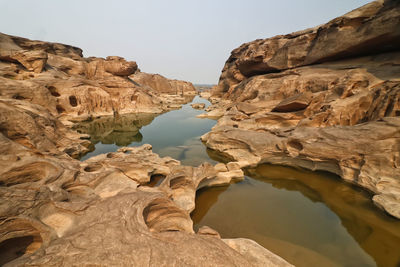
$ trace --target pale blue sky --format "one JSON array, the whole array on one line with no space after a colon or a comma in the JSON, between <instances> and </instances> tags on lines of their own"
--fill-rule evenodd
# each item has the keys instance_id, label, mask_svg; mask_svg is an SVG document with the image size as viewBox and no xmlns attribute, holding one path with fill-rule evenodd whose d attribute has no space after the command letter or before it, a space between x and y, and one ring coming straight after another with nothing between
<instances>
[{"instance_id":1,"label":"pale blue sky","mask_svg":"<svg viewBox=\"0 0 400 267\"><path fill-rule=\"evenodd\" d=\"M371 1L363 0L249 0L245 1L233 0L150 0L146 1L126 0L107 1L103 0L42 0L38 1L26 0L0 0L0 32L35 39L69 44L83 48L85 56L105 57L109 55L118 55L137 62L142 71L161 74L167 77L186 80L196 83L217 83L222 68L231 51L243 43L256 39L269 37L279 34L284 34L321 24Z\"/></svg>"}]
</instances>

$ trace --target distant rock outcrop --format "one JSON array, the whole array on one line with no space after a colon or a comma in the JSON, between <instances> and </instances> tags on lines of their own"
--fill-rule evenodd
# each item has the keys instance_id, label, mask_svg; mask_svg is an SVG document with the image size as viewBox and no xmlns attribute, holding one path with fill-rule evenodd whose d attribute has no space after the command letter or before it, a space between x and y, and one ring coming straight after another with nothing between
<instances>
[{"instance_id":1,"label":"distant rock outcrop","mask_svg":"<svg viewBox=\"0 0 400 267\"><path fill-rule=\"evenodd\" d=\"M184 81L172 80L168 79L161 75L157 74L151 74L142 72L138 72L130 76L131 79L139 84L144 86L148 86L161 93L176 95L194 95L197 93L195 88L192 83Z\"/></svg>"},{"instance_id":2,"label":"distant rock outcrop","mask_svg":"<svg viewBox=\"0 0 400 267\"><path fill-rule=\"evenodd\" d=\"M373 2L315 28L286 35L250 42L234 50L224 66L218 86L213 88L211 100L219 103L208 108L210 116L222 117L212 131L202 137L207 146L240 163L242 167L255 165L266 162L332 172L346 180L367 189L374 194L373 202L395 217L400 218L400 48L400 1L385 0Z\"/></svg>"}]
</instances>

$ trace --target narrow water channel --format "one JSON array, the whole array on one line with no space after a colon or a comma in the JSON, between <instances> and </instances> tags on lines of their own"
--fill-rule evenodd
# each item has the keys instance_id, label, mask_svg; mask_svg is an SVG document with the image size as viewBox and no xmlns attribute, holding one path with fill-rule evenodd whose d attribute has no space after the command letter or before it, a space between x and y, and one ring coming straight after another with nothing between
<instances>
[{"instance_id":1,"label":"narrow water channel","mask_svg":"<svg viewBox=\"0 0 400 267\"><path fill-rule=\"evenodd\" d=\"M140 146L144 144L151 144L154 152L158 154L162 157L169 156L181 161L183 165L196 166L206 161L212 163L217 163L209 157L204 146L200 140L200 136L208 132L216 124L215 120L195 118L205 111L193 109L190 104L183 105L181 109L168 112L158 116L155 114L140 114L122 115L116 118L109 116L82 123L75 127L80 132L89 134L94 145L95 150L85 155L81 160L85 160L93 156L104 153L116 151L119 147L128 146ZM196 95L191 103L202 103L209 105L208 101Z\"/></svg>"},{"instance_id":2,"label":"narrow water channel","mask_svg":"<svg viewBox=\"0 0 400 267\"><path fill-rule=\"evenodd\" d=\"M370 197L365 191L345 183L335 176L330 174L300 170L279 166L263 165L247 171L247 175L244 181L228 186L211 188L199 190L196 197L196 208L192 214L195 229L207 225L217 230L223 238L245 237L250 238L297 266L400 266L400 221L387 215L372 204ZM195 110L188 104L179 109L157 116L145 114L121 116L117 118L105 117L79 125L77 130L90 134L96 149L85 156L83 160L95 155L117 150L121 146L137 146L147 143L153 145L153 151L163 156L171 156L186 165L196 166L205 161L215 163L206 150L199 137L210 130L217 123L212 120L195 118L204 111ZM206 100L196 97L192 102L210 104Z\"/></svg>"}]
</instances>

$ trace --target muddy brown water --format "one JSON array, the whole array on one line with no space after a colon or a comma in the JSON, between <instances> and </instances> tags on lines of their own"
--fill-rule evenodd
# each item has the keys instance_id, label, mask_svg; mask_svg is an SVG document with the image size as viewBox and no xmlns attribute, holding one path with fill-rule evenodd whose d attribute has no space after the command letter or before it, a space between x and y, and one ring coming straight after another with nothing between
<instances>
[{"instance_id":1,"label":"muddy brown water","mask_svg":"<svg viewBox=\"0 0 400 267\"><path fill-rule=\"evenodd\" d=\"M370 195L365 191L342 181L339 177L328 173L306 171L287 167L268 165L262 165L248 171L244 181L227 186L202 189L196 193L196 208L191 214L195 229L207 225L217 230L223 238L245 237L253 239L266 248L298 266L400 266L400 221L391 217L373 205ZM199 139L201 135L209 131L216 121L194 117L204 111L192 109L188 103L182 109L169 112L156 117L152 115L137 115L123 116L117 119L107 117L96 120L80 127L80 131L89 133L95 146L95 150L84 157L83 160L98 154L115 151L122 146L136 146L146 143L152 144L154 152L181 160L182 164L196 166L204 161L215 163L218 158L212 153L207 153L206 149ZM210 104L206 100L196 97L193 102ZM159 181L156 176L151 185L156 185Z\"/></svg>"}]
</instances>

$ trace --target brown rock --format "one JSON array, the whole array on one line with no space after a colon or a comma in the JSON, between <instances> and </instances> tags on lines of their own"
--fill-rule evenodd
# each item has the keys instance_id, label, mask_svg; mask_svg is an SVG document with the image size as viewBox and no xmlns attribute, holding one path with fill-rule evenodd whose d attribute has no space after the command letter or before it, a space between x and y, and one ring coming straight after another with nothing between
<instances>
[{"instance_id":1,"label":"brown rock","mask_svg":"<svg viewBox=\"0 0 400 267\"><path fill-rule=\"evenodd\" d=\"M272 109L272 111L279 112L291 112L303 110L307 108L310 102L310 94L297 94L295 95L290 97L280 102L277 106Z\"/></svg>"},{"instance_id":2,"label":"brown rock","mask_svg":"<svg viewBox=\"0 0 400 267\"><path fill-rule=\"evenodd\" d=\"M223 239L224 242L232 248L239 252L239 253L243 255L251 262L256 265L261 266L293 266L281 258L270 252L264 249L263 247L253 240L241 238L237 238L235 239Z\"/></svg>"},{"instance_id":3,"label":"brown rock","mask_svg":"<svg viewBox=\"0 0 400 267\"><path fill-rule=\"evenodd\" d=\"M307 65L363 55L396 50L400 45L400 26L399 22L400 8L398 1L388 0L384 1L375 1L332 20L327 23L317 27L293 33L247 43L234 50L224 66L218 87L213 89L213 95L222 95L247 78L257 75L279 71Z\"/></svg>"},{"instance_id":4,"label":"brown rock","mask_svg":"<svg viewBox=\"0 0 400 267\"><path fill-rule=\"evenodd\" d=\"M196 91L195 87L189 82L174 80L170 80L158 74L152 74L141 72L139 72L130 76L132 80L141 85L150 87L154 90L160 93L164 94L187 95L195 95Z\"/></svg>"},{"instance_id":5,"label":"brown rock","mask_svg":"<svg viewBox=\"0 0 400 267\"><path fill-rule=\"evenodd\" d=\"M400 92L399 68L400 54L398 50L400 5L398 1L375 1L321 26L292 34L252 42L235 49L225 65L218 87L213 89L213 95L221 96L228 104L218 99L208 110L217 110L222 116L210 133L204 135L202 139L209 148L243 167L254 166L265 162L331 172L374 193L373 202L395 217L400 218L400 201L399 140ZM379 48L373 47L379 43Z\"/></svg>"},{"instance_id":6,"label":"brown rock","mask_svg":"<svg viewBox=\"0 0 400 267\"><path fill-rule=\"evenodd\" d=\"M190 97L182 96L188 83L166 80L178 94L163 96L157 90L132 82L127 76L136 71L136 64L117 57L83 59L80 49L64 45L48 43L0 34L0 54L17 51L19 59L1 58L0 69L0 265L33 265L37 266L58 265L178 265L228 266L257 265L246 259L246 253L238 253L219 239L208 235L194 235L190 211L194 209L196 190L201 187L228 183L233 179L243 179L243 172L236 168L218 170L209 164L204 164L196 168L184 166L172 158L161 158L152 152L150 145L120 149L116 152L97 156L83 162L74 159L87 152L90 145L87 135L77 133L67 128L74 125L71 121L92 120L94 116L107 115L111 116L83 124L78 127L83 132L93 130L99 133L110 129L107 123L118 124L120 128L137 131L142 124L149 123L155 115L143 116L137 115L138 125L126 125L123 113L142 112L154 113L164 111L188 101ZM159 187L150 187L150 181L155 177L166 177ZM49 67L38 73L45 61L41 61L41 53L47 54Z\"/></svg>"},{"instance_id":7,"label":"brown rock","mask_svg":"<svg viewBox=\"0 0 400 267\"><path fill-rule=\"evenodd\" d=\"M121 57L112 56L108 56L105 61L104 64L105 71L106 71L114 75L121 76L128 76L136 72L138 68L136 62L131 61L127 61Z\"/></svg>"},{"instance_id":8,"label":"brown rock","mask_svg":"<svg viewBox=\"0 0 400 267\"><path fill-rule=\"evenodd\" d=\"M221 238L218 232L215 230L207 226L204 226L200 227L197 233L199 235L212 236L217 238Z\"/></svg>"},{"instance_id":9,"label":"brown rock","mask_svg":"<svg viewBox=\"0 0 400 267\"><path fill-rule=\"evenodd\" d=\"M43 51L36 50L32 51L25 50L11 51L6 51L2 50L4 51L0 51L0 60L3 60L11 62L17 62L24 66L27 70L32 71L36 73L40 73L43 69L46 64L47 60L47 53Z\"/></svg>"},{"instance_id":10,"label":"brown rock","mask_svg":"<svg viewBox=\"0 0 400 267\"><path fill-rule=\"evenodd\" d=\"M192 108L201 110L205 108L205 104L203 103L195 103L191 104L191 106Z\"/></svg>"},{"instance_id":11,"label":"brown rock","mask_svg":"<svg viewBox=\"0 0 400 267\"><path fill-rule=\"evenodd\" d=\"M163 77L164 81L174 90L173 95L162 95L156 90L133 82L128 76L137 71L137 63L128 61L120 57L94 58L83 58L80 49L65 45L33 41L27 39L0 34L0 76L4 77L0 87L0 95L22 100L27 100L47 107L54 116L60 117L63 121L72 120L84 120L99 116L134 113L150 113L157 114L172 109L177 108L191 100L181 95L183 94L195 92L194 87L188 82L169 80ZM47 62L49 68L39 73Z\"/></svg>"}]
</instances>

